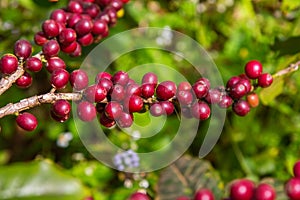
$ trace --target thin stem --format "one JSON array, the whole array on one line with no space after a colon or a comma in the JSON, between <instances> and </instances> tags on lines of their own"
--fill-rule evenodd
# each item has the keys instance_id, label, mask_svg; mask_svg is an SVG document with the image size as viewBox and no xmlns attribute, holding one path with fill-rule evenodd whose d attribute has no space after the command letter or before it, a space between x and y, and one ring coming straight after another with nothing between
<instances>
[{"instance_id":1,"label":"thin stem","mask_svg":"<svg viewBox=\"0 0 300 200\"><path fill-rule=\"evenodd\" d=\"M273 75L273 78L275 78L291 73L297 71L299 69L300 61L297 62L292 64L290 64L290 66L277 72Z\"/></svg>"},{"instance_id":2,"label":"thin stem","mask_svg":"<svg viewBox=\"0 0 300 200\"><path fill-rule=\"evenodd\" d=\"M62 99L70 101L77 101L83 98L81 93L52 93L50 92L48 93L36 96L33 96L22 100L16 103L10 103L0 109L0 118L4 117L4 116L17 114L22 111L38 106L42 104L53 103L58 100Z\"/></svg>"}]
</instances>

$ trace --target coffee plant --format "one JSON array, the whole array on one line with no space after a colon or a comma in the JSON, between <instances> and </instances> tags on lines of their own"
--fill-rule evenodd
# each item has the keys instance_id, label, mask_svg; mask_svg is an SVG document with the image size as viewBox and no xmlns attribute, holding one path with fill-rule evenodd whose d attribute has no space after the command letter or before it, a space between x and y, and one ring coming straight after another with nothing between
<instances>
[{"instance_id":1,"label":"coffee plant","mask_svg":"<svg viewBox=\"0 0 300 200\"><path fill-rule=\"evenodd\" d=\"M300 45L299 34L300 4L296 1L276 1L272 2L222 0L214 1L172 0L168 1L154 0L64 0L56 1L16 0L12 1L4 0L0 4L0 56L0 199L62 199L94 200L111 199L144 200L212 200L216 199L249 200L300 199L300 162L299 95L300 81L298 74ZM148 48L131 51L116 58L114 51L137 43L140 32L146 32L146 27L159 27L160 34L155 41L159 46L170 47L175 46L174 40L178 39L178 33L187 35L202 45L210 59L214 60L223 79L223 84L218 84L204 66L194 66L184 56ZM174 139L178 128L188 121L197 122L197 132L190 145L173 162L154 170L151 162L159 163L161 158L157 158L145 164L146 153L157 151L175 140L175 148L168 152L176 153L181 151L187 136L180 138L180 144ZM216 138L214 148L203 158L199 152L208 139L212 142L212 137L204 134L210 127L223 122L212 119L222 117L219 111L227 114L220 138ZM119 37L118 44L110 43L110 50L106 49L92 61L89 55L100 45L119 34L137 27L141 28L134 32L136 40L132 41L125 37ZM104 145L87 132L97 132L93 124L101 128L109 141L123 150L111 153L108 146ZM110 159L110 163L103 162L93 152L99 152ZM181 50L190 48L189 44L177 42ZM106 69L101 65L109 58L113 60ZM192 129L182 129L185 135L192 134ZM180 73L186 79L178 78L171 70ZM143 70L131 71L135 66L142 66ZM91 147L87 147L85 140L92 140ZM172 66L167 73L163 66ZM93 63L93 67L88 66L89 61ZM164 125L157 131L165 119ZM136 127L143 127L134 132ZM159 132L156 136L151 132Z\"/></svg>"}]
</instances>

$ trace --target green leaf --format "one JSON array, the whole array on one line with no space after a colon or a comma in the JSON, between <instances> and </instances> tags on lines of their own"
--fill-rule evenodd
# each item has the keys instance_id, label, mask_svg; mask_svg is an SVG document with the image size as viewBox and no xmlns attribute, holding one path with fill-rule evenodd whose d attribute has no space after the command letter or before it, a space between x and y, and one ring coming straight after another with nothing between
<instances>
[{"instance_id":1,"label":"green leaf","mask_svg":"<svg viewBox=\"0 0 300 200\"><path fill-rule=\"evenodd\" d=\"M286 55L292 55L296 54L300 52L300 37L298 36L294 37L290 37L285 40L281 40L277 38L276 38L274 43L271 47L272 50L274 51L278 51L279 53L279 57Z\"/></svg>"},{"instance_id":2,"label":"green leaf","mask_svg":"<svg viewBox=\"0 0 300 200\"><path fill-rule=\"evenodd\" d=\"M260 92L260 97L262 104L267 105L269 105L276 97L282 93L284 84L284 81L282 77L277 77L279 78L275 78L271 86L267 88L262 89Z\"/></svg>"},{"instance_id":3,"label":"green leaf","mask_svg":"<svg viewBox=\"0 0 300 200\"><path fill-rule=\"evenodd\" d=\"M5 200L37 200L41 199L46 200L81 200L83 197L84 190L82 185L76 179L65 174L56 166L52 162L48 161L36 161L29 163L22 163L14 164L10 166L0 166L0 199Z\"/></svg>"},{"instance_id":4,"label":"green leaf","mask_svg":"<svg viewBox=\"0 0 300 200\"><path fill-rule=\"evenodd\" d=\"M284 11L288 12L296 9L300 7L300 3L299 1L291 0L283 0L282 4L281 5L281 9Z\"/></svg>"},{"instance_id":5,"label":"green leaf","mask_svg":"<svg viewBox=\"0 0 300 200\"><path fill-rule=\"evenodd\" d=\"M184 156L171 165L169 167L162 171L158 185L158 195L157 200L173 200L180 196L186 195L192 197L194 193L198 190L202 188L206 188L212 190L215 196L215 199L221 199L224 186L220 179L220 178L209 162L201 159L196 158L192 158L188 156Z\"/></svg>"}]
</instances>

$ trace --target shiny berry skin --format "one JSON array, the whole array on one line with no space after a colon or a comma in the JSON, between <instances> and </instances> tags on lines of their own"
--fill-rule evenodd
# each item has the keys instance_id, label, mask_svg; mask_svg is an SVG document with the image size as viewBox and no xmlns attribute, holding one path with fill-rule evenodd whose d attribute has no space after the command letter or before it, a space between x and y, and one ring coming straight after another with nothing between
<instances>
[{"instance_id":1,"label":"shiny berry skin","mask_svg":"<svg viewBox=\"0 0 300 200\"><path fill-rule=\"evenodd\" d=\"M142 110L143 106L143 100L140 96L134 95L133 95L129 97L124 100L124 107L126 111L133 112L138 112Z\"/></svg>"},{"instance_id":2,"label":"shiny berry skin","mask_svg":"<svg viewBox=\"0 0 300 200\"><path fill-rule=\"evenodd\" d=\"M110 5L110 6L116 10L117 11L118 11L123 8L123 2L120 0L113 0Z\"/></svg>"},{"instance_id":3,"label":"shiny berry skin","mask_svg":"<svg viewBox=\"0 0 300 200\"><path fill-rule=\"evenodd\" d=\"M112 90L113 85L112 81L108 79L104 78L101 78L100 80L99 78L98 85L103 86L106 90L106 91L110 92L111 88Z\"/></svg>"},{"instance_id":4,"label":"shiny berry skin","mask_svg":"<svg viewBox=\"0 0 300 200\"><path fill-rule=\"evenodd\" d=\"M128 73L127 73L123 71L119 71L115 73L112 78L112 82L115 84L125 85L127 84L129 80L129 76Z\"/></svg>"},{"instance_id":5,"label":"shiny berry skin","mask_svg":"<svg viewBox=\"0 0 300 200\"><path fill-rule=\"evenodd\" d=\"M180 91L191 91L192 87L190 83L188 82L182 82L178 85L177 90Z\"/></svg>"},{"instance_id":6,"label":"shiny berry skin","mask_svg":"<svg viewBox=\"0 0 300 200\"><path fill-rule=\"evenodd\" d=\"M200 102L196 102L191 108L191 112L193 116L197 119L201 120L205 120L209 118L211 113L210 106L209 108L208 104L202 101L198 101Z\"/></svg>"},{"instance_id":7,"label":"shiny berry skin","mask_svg":"<svg viewBox=\"0 0 300 200\"><path fill-rule=\"evenodd\" d=\"M136 192L132 194L128 199L129 200L150 200L149 196L146 194L140 192Z\"/></svg>"},{"instance_id":8,"label":"shiny berry skin","mask_svg":"<svg viewBox=\"0 0 300 200\"><path fill-rule=\"evenodd\" d=\"M31 131L35 130L38 124L38 122L35 116L29 113L25 112L20 114L19 114L16 119L17 124L23 129L27 131Z\"/></svg>"},{"instance_id":9,"label":"shiny berry skin","mask_svg":"<svg viewBox=\"0 0 300 200\"><path fill-rule=\"evenodd\" d=\"M239 82L237 83L231 87L229 92L230 96L234 99L239 99L246 95L247 94L247 90L246 86L242 83Z\"/></svg>"},{"instance_id":10,"label":"shiny berry skin","mask_svg":"<svg viewBox=\"0 0 300 200\"><path fill-rule=\"evenodd\" d=\"M69 54L70 56L75 57L81 56L82 50L81 45L77 42L76 41L77 45L76 48L73 52Z\"/></svg>"},{"instance_id":11,"label":"shiny berry skin","mask_svg":"<svg viewBox=\"0 0 300 200\"><path fill-rule=\"evenodd\" d=\"M247 101L252 108L254 108L258 106L259 104L259 98L257 94L253 92L253 93L248 94L246 98Z\"/></svg>"},{"instance_id":12,"label":"shiny berry skin","mask_svg":"<svg viewBox=\"0 0 300 200\"><path fill-rule=\"evenodd\" d=\"M194 83L192 87L194 92L197 97L198 98L200 99L205 97L208 93L209 89L206 84L206 83L202 81L197 81L199 82Z\"/></svg>"},{"instance_id":13,"label":"shiny berry skin","mask_svg":"<svg viewBox=\"0 0 300 200\"><path fill-rule=\"evenodd\" d=\"M99 123L108 128L109 128L113 127L116 123L116 121L107 117L105 113L103 113L100 118L99 121L101 122Z\"/></svg>"},{"instance_id":14,"label":"shiny berry skin","mask_svg":"<svg viewBox=\"0 0 300 200\"><path fill-rule=\"evenodd\" d=\"M293 169L294 176L300 178L300 161L298 161L294 164Z\"/></svg>"},{"instance_id":15,"label":"shiny berry skin","mask_svg":"<svg viewBox=\"0 0 300 200\"><path fill-rule=\"evenodd\" d=\"M124 99L125 95L125 90L123 86L119 84L115 84L112 88L110 92L111 100L116 101L120 101Z\"/></svg>"},{"instance_id":16,"label":"shiny berry skin","mask_svg":"<svg viewBox=\"0 0 300 200\"><path fill-rule=\"evenodd\" d=\"M18 87L23 88L27 88L31 86L32 82L32 80L33 80L31 75L29 73L25 72L24 73L24 74L15 81L17 82L15 82Z\"/></svg>"},{"instance_id":17,"label":"shiny berry skin","mask_svg":"<svg viewBox=\"0 0 300 200\"><path fill-rule=\"evenodd\" d=\"M164 112L164 114L169 115L173 114L175 108L174 107L173 103L172 103L169 101L162 101L158 103L161 105Z\"/></svg>"},{"instance_id":18,"label":"shiny berry skin","mask_svg":"<svg viewBox=\"0 0 300 200\"><path fill-rule=\"evenodd\" d=\"M210 89L208 93L205 98L206 101L210 104L218 104L221 100L222 95L220 91L217 89Z\"/></svg>"},{"instance_id":19,"label":"shiny berry skin","mask_svg":"<svg viewBox=\"0 0 300 200\"><path fill-rule=\"evenodd\" d=\"M267 73L265 73L261 74L258 78L258 86L262 87L263 88L269 87L273 82L273 78L271 74Z\"/></svg>"},{"instance_id":20,"label":"shiny berry skin","mask_svg":"<svg viewBox=\"0 0 300 200\"><path fill-rule=\"evenodd\" d=\"M230 107L233 103L233 99L228 95L223 95L221 98L221 100L218 104L220 108L225 108L225 109Z\"/></svg>"},{"instance_id":21,"label":"shiny berry skin","mask_svg":"<svg viewBox=\"0 0 300 200\"><path fill-rule=\"evenodd\" d=\"M236 114L240 116L244 116L248 114L250 111L250 106L248 102L244 100L240 99L242 100L238 100L237 102L233 103L232 108L235 113Z\"/></svg>"},{"instance_id":22,"label":"shiny berry skin","mask_svg":"<svg viewBox=\"0 0 300 200\"><path fill-rule=\"evenodd\" d=\"M209 90L210 88L210 81L206 78L202 77L200 78L195 82L205 83L204 84L206 85Z\"/></svg>"},{"instance_id":23,"label":"shiny berry skin","mask_svg":"<svg viewBox=\"0 0 300 200\"><path fill-rule=\"evenodd\" d=\"M249 93L251 91L252 87L251 83L249 79L242 79L237 83L242 84L246 87L246 93Z\"/></svg>"},{"instance_id":24,"label":"shiny berry skin","mask_svg":"<svg viewBox=\"0 0 300 200\"><path fill-rule=\"evenodd\" d=\"M256 60L252 60L248 62L247 62L245 66L245 72L246 76L250 78L250 79L254 79L258 78L261 74L263 70L262 64L258 61Z\"/></svg>"},{"instance_id":25,"label":"shiny berry skin","mask_svg":"<svg viewBox=\"0 0 300 200\"><path fill-rule=\"evenodd\" d=\"M137 83L133 82L129 84L128 83L125 89L126 90L125 93L126 96L136 95L140 96L141 94L141 88Z\"/></svg>"},{"instance_id":26,"label":"shiny berry skin","mask_svg":"<svg viewBox=\"0 0 300 200\"><path fill-rule=\"evenodd\" d=\"M176 96L180 104L184 105L188 105L192 103L194 101L194 97L192 93L192 92L184 90L179 91L178 89Z\"/></svg>"},{"instance_id":27,"label":"shiny berry skin","mask_svg":"<svg viewBox=\"0 0 300 200\"><path fill-rule=\"evenodd\" d=\"M75 1L69 1L67 8L68 10L69 11L73 13L81 13L83 12L83 8L81 4L79 3L81 2Z\"/></svg>"},{"instance_id":28,"label":"shiny berry skin","mask_svg":"<svg viewBox=\"0 0 300 200\"><path fill-rule=\"evenodd\" d=\"M234 76L232 77L227 81L226 88L229 89L230 89L242 79L242 78L238 76Z\"/></svg>"},{"instance_id":29,"label":"shiny berry skin","mask_svg":"<svg viewBox=\"0 0 300 200\"><path fill-rule=\"evenodd\" d=\"M65 24L67 20L67 16L65 11L61 9L57 9L53 11L52 11L50 15L50 19L51 19L57 22Z\"/></svg>"},{"instance_id":30,"label":"shiny berry skin","mask_svg":"<svg viewBox=\"0 0 300 200\"><path fill-rule=\"evenodd\" d=\"M144 83L141 87L141 96L142 96L147 99L148 98L152 97L154 95L155 91L155 86L153 84L149 83Z\"/></svg>"},{"instance_id":31,"label":"shiny berry skin","mask_svg":"<svg viewBox=\"0 0 300 200\"><path fill-rule=\"evenodd\" d=\"M131 0L122 0L123 3L127 3Z\"/></svg>"},{"instance_id":32,"label":"shiny berry skin","mask_svg":"<svg viewBox=\"0 0 300 200\"><path fill-rule=\"evenodd\" d=\"M88 87L84 90L84 95L87 100L93 103L96 102L100 102L104 100L106 98L107 92L105 88L101 86L96 84L97 85L92 85Z\"/></svg>"},{"instance_id":33,"label":"shiny berry skin","mask_svg":"<svg viewBox=\"0 0 300 200\"><path fill-rule=\"evenodd\" d=\"M35 57L31 57L27 59L26 58L25 67L25 68L33 72L37 72L41 70L42 68L42 62L39 58Z\"/></svg>"},{"instance_id":34,"label":"shiny berry skin","mask_svg":"<svg viewBox=\"0 0 300 200\"><path fill-rule=\"evenodd\" d=\"M78 42L75 41L71 43L66 45L61 45L60 48L61 46L61 51L67 54L71 54L72 53L76 50L78 45L79 45Z\"/></svg>"},{"instance_id":35,"label":"shiny berry skin","mask_svg":"<svg viewBox=\"0 0 300 200\"><path fill-rule=\"evenodd\" d=\"M230 198L233 200L250 200L253 198L254 192L254 184L252 181L245 179L241 179L233 182L230 188Z\"/></svg>"},{"instance_id":36,"label":"shiny berry skin","mask_svg":"<svg viewBox=\"0 0 300 200\"><path fill-rule=\"evenodd\" d=\"M34 35L34 40L37 45L42 46L46 43L48 42L48 38L47 37L43 31L41 31L39 32Z\"/></svg>"},{"instance_id":37,"label":"shiny berry skin","mask_svg":"<svg viewBox=\"0 0 300 200\"><path fill-rule=\"evenodd\" d=\"M57 56L60 50L60 47L57 41L55 40L51 40L49 41L43 45L42 50L44 55L48 58L52 57Z\"/></svg>"},{"instance_id":38,"label":"shiny berry skin","mask_svg":"<svg viewBox=\"0 0 300 200\"><path fill-rule=\"evenodd\" d=\"M55 89L60 89L64 88L67 84L69 80L69 73L64 69L58 69L54 71L53 71L50 78L50 81L53 87L57 88Z\"/></svg>"},{"instance_id":39,"label":"shiny berry skin","mask_svg":"<svg viewBox=\"0 0 300 200\"><path fill-rule=\"evenodd\" d=\"M300 198L300 179L298 178L293 178L289 179L287 183L285 185L285 191L287 195L290 199L291 200L299 200Z\"/></svg>"},{"instance_id":40,"label":"shiny berry skin","mask_svg":"<svg viewBox=\"0 0 300 200\"><path fill-rule=\"evenodd\" d=\"M104 78L110 80L111 80L112 76L110 73L106 72L100 72L96 75L95 82L98 83L100 79Z\"/></svg>"},{"instance_id":41,"label":"shiny berry skin","mask_svg":"<svg viewBox=\"0 0 300 200\"><path fill-rule=\"evenodd\" d=\"M14 73L17 70L18 66L18 60L16 56L12 54L6 54L2 56L0 60L0 72L4 74L8 74L7 75Z\"/></svg>"},{"instance_id":42,"label":"shiny berry skin","mask_svg":"<svg viewBox=\"0 0 300 200\"><path fill-rule=\"evenodd\" d=\"M167 100L175 96L176 92L176 84L174 82L170 81L164 81L162 82L157 86L156 91L157 98L161 100Z\"/></svg>"},{"instance_id":43,"label":"shiny berry skin","mask_svg":"<svg viewBox=\"0 0 300 200\"><path fill-rule=\"evenodd\" d=\"M149 72L145 74L144 75L142 78L142 84L151 84L155 86L158 84L158 79L156 74L151 72Z\"/></svg>"},{"instance_id":44,"label":"shiny berry skin","mask_svg":"<svg viewBox=\"0 0 300 200\"><path fill-rule=\"evenodd\" d=\"M53 19L49 19L45 21L44 21L42 25L42 29L44 33L48 38L52 38L58 36L59 32L59 26L56 21L52 20Z\"/></svg>"},{"instance_id":45,"label":"shiny berry skin","mask_svg":"<svg viewBox=\"0 0 300 200\"><path fill-rule=\"evenodd\" d=\"M100 19L96 20L95 19L94 24L92 30L92 34L97 35L102 35L106 33L107 31L108 33L108 27L107 23L103 20L98 20Z\"/></svg>"},{"instance_id":46,"label":"shiny berry skin","mask_svg":"<svg viewBox=\"0 0 300 200\"><path fill-rule=\"evenodd\" d=\"M94 18L99 14L100 10L99 6L96 4L92 4L88 5L86 8L85 6L84 13L85 13L91 17L92 18Z\"/></svg>"},{"instance_id":47,"label":"shiny berry skin","mask_svg":"<svg viewBox=\"0 0 300 200\"><path fill-rule=\"evenodd\" d=\"M155 103L151 105L150 110L150 114L155 117L158 117L164 114L165 112L161 104L157 103Z\"/></svg>"},{"instance_id":48,"label":"shiny berry skin","mask_svg":"<svg viewBox=\"0 0 300 200\"><path fill-rule=\"evenodd\" d=\"M93 35L90 33L87 34L82 36L77 40L79 44L83 46L87 46L91 45L94 41Z\"/></svg>"},{"instance_id":49,"label":"shiny berry skin","mask_svg":"<svg viewBox=\"0 0 300 200\"><path fill-rule=\"evenodd\" d=\"M70 83L74 90L75 90L79 91L84 89L88 86L88 82L89 82L88 76L86 72L80 69L79 69L72 71L69 78Z\"/></svg>"},{"instance_id":50,"label":"shiny berry skin","mask_svg":"<svg viewBox=\"0 0 300 200\"><path fill-rule=\"evenodd\" d=\"M214 196L212 192L208 189L201 189L197 191L194 196L194 200L214 200Z\"/></svg>"},{"instance_id":51,"label":"shiny berry skin","mask_svg":"<svg viewBox=\"0 0 300 200\"><path fill-rule=\"evenodd\" d=\"M113 119L118 119L120 116L122 112L122 107L119 102L110 101L112 102L108 102L105 108L105 113L108 118Z\"/></svg>"},{"instance_id":52,"label":"shiny berry skin","mask_svg":"<svg viewBox=\"0 0 300 200\"><path fill-rule=\"evenodd\" d=\"M122 112L116 122L117 122L118 126L121 128L129 128L133 123L133 115L131 114L127 114L129 113Z\"/></svg>"},{"instance_id":53,"label":"shiny berry skin","mask_svg":"<svg viewBox=\"0 0 300 200\"><path fill-rule=\"evenodd\" d=\"M92 28L93 28L93 24L90 20L86 19L82 19L80 20L79 20L76 24L74 28L76 32L79 36L85 35L91 32Z\"/></svg>"},{"instance_id":54,"label":"shiny berry skin","mask_svg":"<svg viewBox=\"0 0 300 200\"><path fill-rule=\"evenodd\" d=\"M82 16L80 14L76 13L75 13L71 15L70 15L67 21L67 23L68 27L73 28L74 28L74 27L78 21L82 19Z\"/></svg>"},{"instance_id":55,"label":"shiny berry skin","mask_svg":"<svg viewBox=\"0 0 300 200\"><path fill-rule=\"evenodd\" d=\"M275 200L276 198L276 194L275 189L271 186L265 183L260 183L262 184L259 184L255 190L255 196L254 194L255 200Z\"/></svg>"},{"instance_id":56,"label":"shiny berry skin","mask_svg":"<svg viewBox=\"0 0 300 200\"><path fill-rule=\"evenodd\" d=\"M51 109L54 114L59 117L63 117L70 114L71 110L71 106L69 102L67 100L61 99L56 101L55 101L52 106L52 109Z\"/></svg>"},{"instance_id":57,"label":"shiny berry skin","mask_svg":"<svg viewBox=\"0 0 300 200\"><path fill-rule=\"evenodd\" d=\"M56 70L59 69L64 69L66 68L66 64L65 63L61 58L57 57L52 57L48 59L47 60L46 67L47 71L51 73Z\"/></svg>"},{"instance_id":58,"label":"shiny berry skin","mask_svg":"<svg viewBox=\"0 0 300 200\"><path fill-rule=\"evenodd\" d=\"M83 121L88 122L94 120L96 117L96 109L94 105L94 104L91 103L87 101L84 101L80 102L77 106L77 114L80 120L81 119Z\"/></svg>"},{"instance_id":59,"label":"shiny berry skin","mask_svg":"<svg viewBox=\"0 0 300 200\"><path fill-rule=\"evenodd\" d=\"M66 45L71 43L75 41L77 37L77 35L75 31L73 29L69 28L66 28L64 29L59 33L58 40L61 44Z\"/></svg>"},{"instance_id":60,"label":"shiny berry skin","mask_svg":"<svg viewBox=\"0 0 300 200\"><path fill-rule=\"evenodd\" d=\"M14 54L19 58L21 58L25 60L31 55L32 51L32 46L29 41L21 39L17 41L14 46Z\"/></svg>"}]
</instances>

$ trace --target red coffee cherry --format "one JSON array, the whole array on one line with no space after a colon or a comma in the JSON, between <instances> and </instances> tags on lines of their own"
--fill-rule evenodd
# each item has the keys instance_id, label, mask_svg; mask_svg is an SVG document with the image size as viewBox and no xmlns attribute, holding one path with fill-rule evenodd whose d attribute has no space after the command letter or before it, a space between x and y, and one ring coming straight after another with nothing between
<instances>
[{"instance_id":1,"label":"red coffee cherry","mask_svg":"<svg viewBox=\"0 0 300 200\"><path fill-rule=\"evenodd\" d=\"M38 122L35 116L27 112L26 112L19 114L16 119L17 124L23 129L27 131L31 131L35 130L38 124Z\"/></svg>"}]
</instances>

